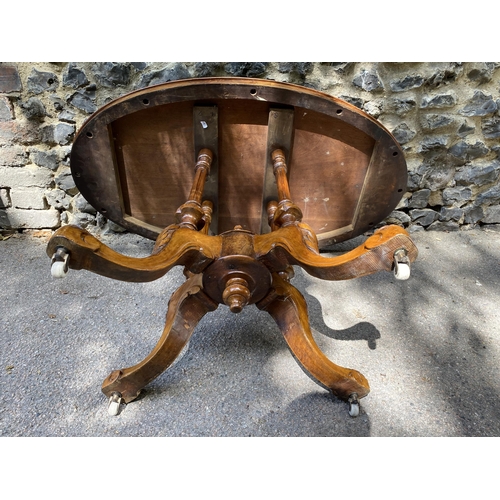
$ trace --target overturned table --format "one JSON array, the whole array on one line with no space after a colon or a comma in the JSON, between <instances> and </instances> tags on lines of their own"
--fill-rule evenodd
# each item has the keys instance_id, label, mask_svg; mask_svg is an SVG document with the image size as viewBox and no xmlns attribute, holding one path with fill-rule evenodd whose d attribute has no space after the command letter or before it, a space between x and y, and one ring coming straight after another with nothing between
<instances>
[{"instance_id":1,"label":"overturned table","mask_svg":"<svg viewBox=\"0 0 500 500\"><path fill-rule=\"evenodd\" d=\"M376 120L350 104L317 91L294 85L258 79L211 78L176 81L136 91L106 104L86 121L76 136L71 155L71 172L82 195L101 214L132 232L157 241L150 256L138 259L117 253L83 229L69 225L54 232L46 251L52 259L52 276L63 277L70 269L83 269L117 280L142 283L160 278L175 266L183 266L186 281L170 298L164 331L153 351L135 366L114 370L103 382L102 391L109 399L109 414L117 414L122 406L138 397L140 390L167 369L183 351L201 317L225 303L235 314L251 303L272 315L298 363L317 383L349 403L349 413L355 417L359 411L359 399L369 394L368 380L358 371L333 364L320 350L311 334L306 303L300 292L290 283L297 265L313 276L327 280L351 279L381 271L393 271L398 279L407 279L418 251L406 231L398 226L385 226L375 231L362 245L338 257L324 257L319 250L368 232L390 214L406 191L407 171L403 153L392 135Z\"/></svg>"}]
</instances>

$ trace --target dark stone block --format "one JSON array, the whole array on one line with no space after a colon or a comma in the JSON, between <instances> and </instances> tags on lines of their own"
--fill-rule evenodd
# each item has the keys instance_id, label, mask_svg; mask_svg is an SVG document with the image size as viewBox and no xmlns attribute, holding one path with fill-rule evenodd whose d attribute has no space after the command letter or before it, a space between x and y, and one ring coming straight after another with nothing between
<instances>
[{"instance_id":1,"label":"dark stone block","mask_svg":"<svg viewBox=\"0 0 500 500\"><path fill-rule=\"evenodd\" d=\"M423 138L418 149L418 153L426 153L430 151L442 150L446 149L448 141L448 137L441 135L439 136L427 136Z\"/></svg>"},{"instance_id":2,"label":"dark stone block","mask_svg":"<svg viewBox=\"0 0 500 500\"><path fill-rule=\"evenodd\" d=\"M304 81L302 84L304 87L313 89L322 91L321 90L323 89L322 82L321 82L317 80L311 80L307 81Z\"/></svg>"},{"instance_id":3,"label":"dark stone block","mask_svg":"<svg viewBox=\"0 0 500 500\"><path fill-rule=\"evenodd\" d=\"M363 99L355 97L344 95L343 95L339 98L355 106L360 109L364 109L363 108L365 102Z\"/></svg>"},{"instance_id":4,"label":"dark stone block","mask_svg":"<svg viewBox=\"0 0 500 500\"><path fill-rule=\"evenodd\" d=\"M465 137L469 135L475 131L475 127L470 125L466 122L464 121L463 123L458 130L457 134L461 137Z\"/></svg>"},{"instance_id":5,"label":"dark stone block","mask_svg":"<svg viewBox=\"0 0 500 500\"><path fill-rule=\"evenodd\" d=\"M68 86L74 88L82 87L90 83L84 71L76 66L76 63L70 62L66 70L63 74L63 85Z\"/></svg>"},{"instance_id":6,"label":"dark stone block","mask_svg":"<svg viewBox=\"0 0 500 500\"><path fill-rule=\"evenodd\" d=\"M472 198L472 190L468 187L458 187L456 188L447 188L443 190L443 203L446 205L452 205L455 203L464 204Z\"/></svg>"},{"instance_id":7,"label":"dark stone block","mask_svg":"<svg viewBox=\"0 0 500 500\"><path fill-rule=\"evenodd\" d=\"M359 87L366 91L371 92L383 90L383 85L376 73L363 70L361 73L354 78L353 83L354 85Z\"/></svg>"},{"instance_id":8,"label":"dark stone block","mask_svg":"<svg viewBox=\"0 0 500 500\"><path fill-rule=\"evenodd\" d=\"M442 222L454 221L455 222L461 222L464 216L464 210L461 208L450 208L442 207L439 216L439 220Z\"/></svg>"},{"instance_id":9,"label":"dark stone block","mask_svg":"<svg viewBox=\"0 0 500 500\"><path fill-rule=\"evenodd\" d=\"M68 100L68 103L78 109L90 114L96 111L97 107L91 96L91 93L84 92L80 90L71 95Z\"/></svg>"},{"instance_id":10,"label":"dark stone block","mask_svg":"<svg viewBox=\"0 0 500 500\"><path fill-rule=\"evenodd\" d=\"M39 71L34 68L31 73L27 80L27 86L29 91L34 94L39 94L45 91L52 91L56 89L58 85L58 80L57 76L53 73L49 72Z\"/></svg>"},{"instance_id":11,"label":"dark stone block","mask_svg":"<svg viewBox=\"0 0 500 500\"><path fill-rule=\"evenodd\" d=\"M410 210L410 216L413 222L415 222L425 227L428 226L437 219L438 213L431 209L417 209L413 210Z\"/></svg>"},{"instance_id":12,"label":"dark stone block","mask_svg":"<svg viewBox=\"0 0 500 500\"><path fill-rule=\"evenodd\" d=\"M294 62L293 62L282 62L278 63L278 71L282 73L291 73L293 70L294 72L295 64Z\"/></svg>"},{"instance_id":13,"label":"dark stone block","mask_svg":"<svg viewBox=\"0 0 500 500\"><path fill-rule=\"evenodd\" d=\"M259 62L232 62L224 64L224 70L228 73L234 76L241 77L260 77L264 75L267 69L267 63ZM304 64L302 63L290 63L293 64Z\"/></svg>"},{"instance_id":14,"label":"dark stone block","mask_svg":"<svg viewBox=\"0 0 500 500\"><path fill-rule=\"evenodd\" d=\"M257 63L252 63L250 67L248 68L246 76L249 77L263 77L265 74L267 70L268 63L260 62L255 62ZM308 72L309 71L304 69L300 71L304 71L304 74ZM302 64L307 65L313 63L299 63Z\"/></svg>"},{"instance_id":15,"label":"dark stone block","mask_svg":"<svg viewBox=\"0 0 500 500\"><path fill-rule=\"evenodd\" d=\"M426 79L425 84L429 86L437 88L444 84L447 84L451 82L455 81L458 76L457 68L461 65L456 63L456 67L453 67L453 63L447 68L440 68L428 78Z\"/></svg>"},{"instance_id":16,"label":"dark stone block","mask_svg":"<svg viewBox=\"0 0 500 500\"><path fill-rule=\"evenodd\" d=\"M77 194L78 192L69 168L64 168L64 171L55 177L54 181L57 187L60 189L73 196Z\"/></svg>"},{"instance_id":17,"label":"dark stone block","mask_svg":"<svg viewBox=\"0 0 500 500\"><path fill-rule=\"evenodd\" d=\"M487 83L492 80L493 75L493 71L498 67L496 63L476 63L473 65L477 66L468 71L467 76L470 80L476 82L481 85Z\"/></svg>"},{"instance_id":18,"label":"dark stone block","mask_svg":"<svg viewBox=\"0 0 500 500\"><path fill-rule=\"evenodd\" d=\"M27 119L32 120L41 120L47 115L46 110L42 102L37 98L32 97L25 102L21 102L20 106L23 112Z\"/></svg>"},{"instance_id":19,"label":"dark stone block","mask_svg":"<svg viewBox=\"0 0 500 500\"><path fill-rule=\"evenodd\" d=\"M435 114L430 114L422 116L422 125L424 129L430 130L434 130L445 127L453 123L453 118L447 115Z\"/></svg>"},{"instance_id":20,"label":"dark stone block","mask_svg":"<svg viewBox=\"0 0 500 500\"><path fill-rule=\"evenodd\" d=\"M295 65L295 71L303 75L307 75L308 74L312 71L314 67L314 63L310 62L296 62Z\"/></svg>"},{"instance_id":21,"label":"dark stone block","mask_svg":"<svg viewBox=\"0 0 500 500\"><path fill-rule=\"evenodd\" d=\"M70 143L75 132L75 126L67 123L59 123L55 125L49 125L41 129L42 139L43 143L65 145Z\"/></svg>"},{"instance_id":22,"label":"dark stone block","mask_svg":"<svg viewBox=\"0 0 500 500\"><path fill-rule=\"evenodd\" d=\"M413 175L414 179L417 183L417 185L411 189L422 188L429 189L434 192L444 188L453 180L455 173L455 166L446 165L442 160L440 160L433 163L424 163L418 167L417 171Z\"/></svg>"},{"instance_id":23,"label":"dark stone block","mask_svg":"<svg viewBox=\"0 0 500 500\"><path fill-rule=\"evenodd\" d=\"M391 213L387 218L386 218L384 222L388 224L395 224L401 226L405 226L409 224L411 220L411 219L409 215L402 211L397 210L392 212Z\"/></svg>"},{"instance_id":24,"label":"dark stone block","mask_svg":"<svg viewBox=\"0 0 500 500\"><path fill-rule=\"evenodd\" d=\"M389 101L388 107L393 110L397 115L403 116L416 107L416 101L413 99L393 99Z\"/></svg>"},{"instance_id":25,"label":"dark stone block","mask_svg":"<svg viewBox=\"0 0 500 500\"><path fill-rule=\"evenodd\" d=\"M70 143L72 138L75 133L75 126L65 123L58 123L54 128L54 139L57 144L61 145L65 145Z\"/></svg>"},{"instance_id":26,"label":"dark stone block","mask_svg":"<svg viewBox=\"0 0 500 500\"><path fill-rule=\"evenodd\" d=\"M137 71L141 71L145 69L148 65L146 62L132 62L129 64L137 70Z\"/></svg>"},{"instance_id":27,"label":"dark stone block","mask_svg":"<svg viewBox=\"0 0 500 500\"><path fill-rule=\"evenodd\" d=\"M401 80L394 80L390 82L390 87L393 92L401 92L422 86L424 82L424 78L419 75L413 76L409 75Z\"/></svg>"},{"instance_id":28,"label":"dark stone block","mask_svg":"<svg viewBox=\"0 0 500 500\"><path fill-rule=\"evenodd\" d=\"M172 66L142 74L141 79L136 88L142 88L172 81L190 78L191 76L186 66L182 63L179 63Z\"/></svg>"},{"instance_id":29,"label":"dark stone block","mask_svg":"<svg viewBox=\"0 0 500 500\"><path fill-rule=\"evenodd\" d=\"M500 171L500 162L496 160L491 163L484 165L473 165L467 166L460 170L454 177L458 185L472 185L480 186L494 182L498 179Z\"/></svg>"},{"instance_id":30,"label":"dark stone block","mask_svg":"<svg viewBox=\"0 0 500 500\"><path fill-rule=\"evenodd\" d=\"M483 134L486 139L495 139L500 138L500 118L491 118L483 120L482 125L482 130Z\"/></svg>"},{"instance_id":31,"label":"dark stone block","mask_svg":"<svg viewBox=\"0 0 500 500\"><path fill-rule=\"evenodd\" d=\"M20 92L22 90L22 86L20 77L16 67L12 66L7 66L0 63L0 93Z\"/></svg>"},{"instance_id":32,"label":"dark stone block","mask_svg":"<svg viewBox=\"0 0 500 500\"><path fill-rule=\"evenodd\" d=\"M420 187L421 187L422 180L422 176L416 172L409 172L408 175L407 186L408 190L412 191L416 190Z\"/></svg>"},{"instance_id":33,"label":"dark stone block","mask_svg":"<svg viewBox=\"0 0 500 500\"><path fill-rule=\"evenodd\" d=\"M278 65L278 71L282 73L292 73L294 72L303 77L312 71L314 65L310 62L279 62Z\"/></svg>"},{"instance_id":34,"label":"dark stone block","mask_svg":"<svg viewBox=\"0 0 500 500\"><path fill-rule=\"evenodd\" d=\"M352 70L354 66L354 63L350 62L332 62L328 63L320 63L324 66L328 66L332 67L334 71L340 74L345 74Z\"/></svg>"},{"instance_id":35,"label":"dark stone block","mask_svg":"<svg viewBox=\"0 0 500 500\"><path fill-rule=\"evenodd\" d=\"M497 184L483 192L478 195L474 203L475 206L487 205L500 204L500 185Z\"/></svg>"},{"instance_id":36,"label":"dark stone block","mask_svg":"<svg viewBox=\"0 0 500 500\"><path fill-rule=\"evenodd\" d=\"M485 208L484 212L484 216L482 220L483 223L490 224L500 224L500 205L495 205L497 206L490 206ZM500 230L500 225L499 228Z\"/></svg>"},{"instance_id":37,"label":"dark stone block","mask_svg":"<svg viewBox=\"0 0 500 500\"><path fill-rule=\"evenodd\" d=\"M69 110L64 110L58 115L58 119L61 121L71 123L76 123L75 118L75 113Z\"/></svg>"},{"instance_id":38,"label":"dark stone block","mask_svg":"<svg viewBox=\"0 0 500 500\"><path fill-rule=\"evenodd\" d=\"M52 95L51 94L50 99L52 102L55 110L59 112L63 110L65 106L65 102L63 99L56 95Z\"/></svg>"},{"instance_id":39,"label":"dark stone block","mask_svg":"<svg viewBox=\"0 0 500 500\"><path fill-rule=\"evenodd\" d=\"M493 100L491 95L487 95L480 91L476 91L473 97L467 105L463 109L459 111L461 115L468 116L484 116L495 113L498 108L497 103Z\"/></svg>"},{"instance_id":40,"label":"dark stone block","mask_svg":"<svg viewBox=\"0 0 500 500\"><path fill-rule=\"evenodd\" d=\"M464 223L469 224L476 224L480 221L481 221L484 216L483 208L479 207L466 207L464 210L465 217L464 219Z\"/></svg>"},{"instance_id":41,"label":"dark stone block","mask_svg":"<svg viewBox=\"0 0 500 500\"><path fill-rule=\"evenodd\" d=\"M78 193L75 197L73 201L73 203L76 209L80 212L92 214L96 215L97 211L81 194L82 193Z\"/></svg>"},{"instance_id":42,"label":"dark stone block","mask_svg":"<svg viewBox=\"0 0 500 500\"><path fill-rule=\"evenodd\" d=\"M445 108L454 106L456 103L456 99L454 95L450 94L442 94L434 96L423 96L420 107L424 109L429 108Z\"/></svg>"},{"instance_id":43,"label":"dark stone block","mask_svg":"<svg viewBox=\"0 0 500 500\"><path fill-rule=\"evenodd\" d=\"M131 68L128 64L111 62L101 62L93 64L92 71L94 74L96 79L102 86L110 88L118 86L126 86L130 82Z\"/></svg>"},{"instance_id":44,"label":"dark stone block","mask_svg":"<svg viewBox=\"0 0 500 500\"><path fill-rule=\"evenodd\" d=\"M421 186L424 188L430 189L432 191L436 191L445 188L450 182L453 178L455 173L455 169L453 168L441 166L429 166L427 170L422 177Z\"/></svg>"},{"instance_id":45,"label":"dark stone block","mask_svg":"<svg viewBox=\"0 0 500 500\"><path fill-rule=\"evenodd\" d=\"M54 171L58 169L59 163L59 156L57 152L53 150L47 151L35 150L30 151L30 158L32 162L39 166L47 168Z\"/></svg>"},{"instance_id":46,"label":"dark stone block","mask_svg":"<svg viewBox=\"0 0 500 500\"><path fill-rule=\"evenodd\" d=\"M54 143L55 145L54 136L54 126L52 125L48 125L40 129L41 137L41 141L44 143L53 145Z\"/></svg>"},{"instance_id":47,"label":"dark stone block","mask_svg":"<svg viewBox=\"0 0 500 500\"><path fill-rule=\"evenodd\" d=\"M457 158L461 160L468 161L485 156L489 153L489 149L481 142L477 142L473 144L470 144L464 141L460 141L460 142L452 146L449 150L450 154Z\"/></svg>"},{"instance_id":48,"label":"dark stone block","mask_svg":"<svg viewBox=\"0 0 500 500\"><path fill-rule=\"evenodd\" d=\"M194 66L194 77L208 77L216 75L220 72L222 67L222 63L216 62L197 62Z\"/></svg>"},{"instance_id":49,"label":"dark stone block","mask_svg":"<svg viewBox=\"0 0 500 500\"><path fill-rule=\"evenodd\" d=\"M399 143L401 145L405 144L411 141L415 136L416 132L410 129L406 123L402 123L395 128L392 132L395 138Z\"/></svg>"},{"instance_id":50,"label":"dark stone block","mask_svg":"<svg viewBox=\"0 0 500 500\"><path fill-rule=\"evenodd\" d=\"M412 193L411 199L409 201L409 208L425 208L428 204L431 192L430 189L423 189Z\"/></svg>"}]
</instances>

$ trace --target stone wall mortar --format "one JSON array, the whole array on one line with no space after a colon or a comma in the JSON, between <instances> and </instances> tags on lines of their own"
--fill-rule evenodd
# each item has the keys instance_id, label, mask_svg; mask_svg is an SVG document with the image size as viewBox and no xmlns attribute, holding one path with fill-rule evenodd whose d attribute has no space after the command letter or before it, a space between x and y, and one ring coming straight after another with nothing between
<instances>
[{"instance_id":1,"label":"stone wall mortar","mask_svg":"<svg viewBox=\"0 0 500 500\"><path fill-rule=\"evenodd\" d=\"M348 101L375 117L396 137L405 153L409 172L407 191L398 207L384 222L396 223L411 230L455 230L500 224L500 63L299 63L295 62L267 63L106 63L41 63L0 63L0 229L54 229L65 223L75 223L87 228L120 230L116 225L105 221L78 193L69 171L69 157L75 133L92 112L113 99L133 90L168 81L191 77L232 76L255 77L300 84Z\"/></svg>"}]
</instances>

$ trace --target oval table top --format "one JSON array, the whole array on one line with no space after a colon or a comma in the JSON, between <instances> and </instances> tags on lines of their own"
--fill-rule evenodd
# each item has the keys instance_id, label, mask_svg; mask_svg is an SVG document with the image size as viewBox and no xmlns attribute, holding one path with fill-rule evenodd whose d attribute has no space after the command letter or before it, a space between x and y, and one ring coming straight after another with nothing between
<instances>
[{"instance_id":1,"label":"oval table top","mask_svg":"<svg viewBox=\"0 0 500 500\"><path fill-rule=\"evenodd\" d=\"M133 232L154 240L166 226L175 223L176 209L187 200L194 177L194 167L198 151L207 147L215 154L203 197L214 204L211 232L218 235L238 225L257 234L269 232L266 206L277 194L270 153L277 147L285 152L292 201L302 209L303 219L315 232L321 247L349 239L365 232L382 220L396 207L406 189L407 169L403 153L396 140L382 124L353 105L318 91L295 85L260 79L242 78L199 78L166 83L134 91L107 104L89 117L77 134L72 149L70 164L77 188L88 202L106 217Z\"/></svg>"}]
</instances>

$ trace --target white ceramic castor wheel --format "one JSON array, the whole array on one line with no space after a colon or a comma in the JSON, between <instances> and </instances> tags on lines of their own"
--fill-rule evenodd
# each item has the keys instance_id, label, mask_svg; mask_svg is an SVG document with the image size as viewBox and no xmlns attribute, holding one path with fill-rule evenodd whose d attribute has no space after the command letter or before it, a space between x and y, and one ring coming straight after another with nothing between
<instances>
[{"instance_id":1,"label":"white ceramic castor wheel","mask_svg":"<svg viewBox=\"0 0 500 500\"><path fill-rule=\"evenodd\" d=\"M349 415L352 417L356 417L359 415L360 405L359 407L358 397L356 393L352 393L354 394L351 394L348 400L349 406Z\"/></svg>"},{"instance_id":2,"label":"white ceramic castor wheel","mask_svg":"<svg viewBox=\"0 0 500 500\"><path fill-rule=\"evenodd\" d=\"M51 267L51 273L52 277L57 278L64 278L67 274L68 270L67 269L66 263L62 261L54 261Z\"/></svg>"},{"instance_id":3,"label":"white ceramic castor wheel","mask_svg":"<svg viewBox=\"0 0 500 500\"><path fill-rule=\"evenodd\" d=\"M409 279L410 275L410 268L409 264L403 263L398 263L396 260L395 264L394 271L395 278L399 280L405 280Z\"/></svg>"},{"instance_id":4,"label":"white ceramic castor wheel","mask_svg":"<svg viewBox=\"0 0 500 500\"><path fill-rule=\"evenodd\" d=\"M69 268L69 253L63 247L57 248L57 249L52 258L51 273L52 277L57 278L63 278L67 275Z\"/></svg>"},{"instance_id":5,"label":"white ceramic castor wheel","mask_svg":"<svg viewBox=\"0 0 500 500\"><path fill-rule=\"evenodd\" d=\"M123 402L122 395L118 392L113 392L109 399L108 410L108 414L112 416L114 416L118 415L120 411L120 407Z\"/></svg>"},{"instance_id":6,"label":"white ceramic castor wheel","mask_svg":"<svg viewBox=\"0 0 500 500\"><path fill-rule=\"evenodd\" d=\"M394 254L394 275L396 279L401 280L405 280L409 279L410 275L410 262L405 248L397 250Z\"/></svg>"}]
</instances>

